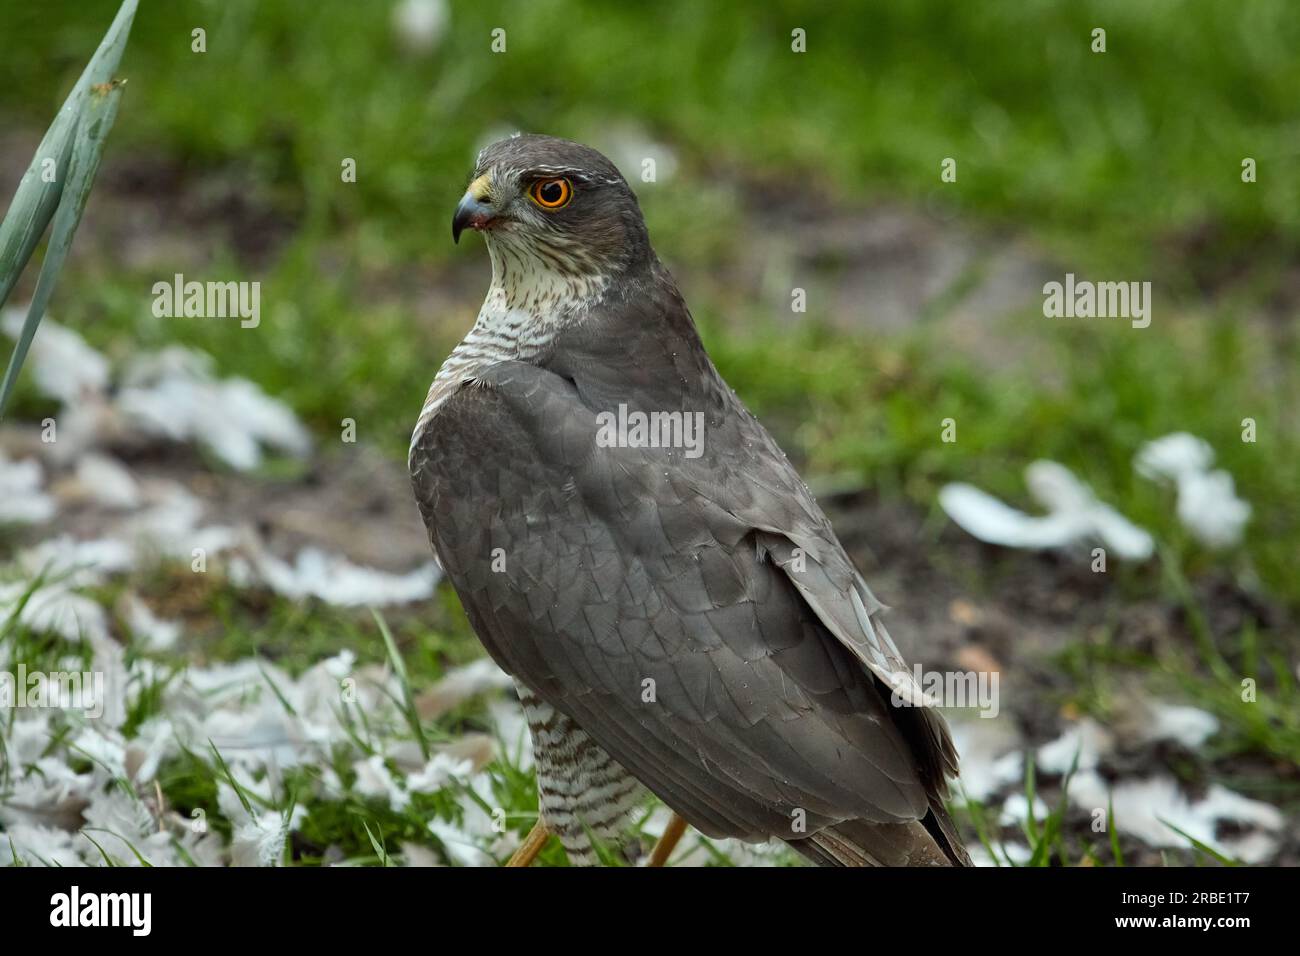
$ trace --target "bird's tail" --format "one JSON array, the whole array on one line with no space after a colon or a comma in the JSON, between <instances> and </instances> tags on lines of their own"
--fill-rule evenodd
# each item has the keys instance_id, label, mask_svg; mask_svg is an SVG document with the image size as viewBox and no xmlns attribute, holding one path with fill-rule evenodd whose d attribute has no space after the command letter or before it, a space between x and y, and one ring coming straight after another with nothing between
<instances>
[{"instance_id":1,"label":"bird's tail","mask_svg":"<svg viewBox=\"0 0 1300 956\"><path fill-rule=\"evenodd\" d=\"M876 824L858 820L845 821L825 828L810 836L789 844L816 865L850 867L883 866L972 866L971 861L951 820L941 802L936 800L923 820L899 824Z\"/></svg>"}]
</instances>

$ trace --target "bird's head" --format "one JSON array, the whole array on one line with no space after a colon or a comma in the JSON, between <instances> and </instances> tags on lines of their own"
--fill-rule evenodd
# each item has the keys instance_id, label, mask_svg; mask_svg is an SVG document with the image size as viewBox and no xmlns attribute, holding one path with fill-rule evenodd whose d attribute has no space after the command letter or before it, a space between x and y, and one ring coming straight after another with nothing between
<instances>
[{"instance_id":1,"label":"bird's head","mask_svg":"<svg viewBox=\"0 0 1300 956\"><path fill-rule=\"evenodd\" d=\"M495 272L551 273L584 278L613 275L648 259L651 254L642 214L634 194L614 164L596 150L574 142L542 135L519 134L487 146L479 155L471 181L454 214L452 232L455 241L467 227L483 232L492 254Z\"/></svg>"}]
</instances>

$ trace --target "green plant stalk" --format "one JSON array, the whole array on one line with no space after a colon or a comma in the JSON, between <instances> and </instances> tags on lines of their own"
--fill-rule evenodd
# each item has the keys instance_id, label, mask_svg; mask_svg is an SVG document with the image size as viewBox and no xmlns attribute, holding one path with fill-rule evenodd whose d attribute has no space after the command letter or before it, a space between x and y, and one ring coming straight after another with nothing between
<instances>
[{"instance_id":1,"label":"green plant stalk","mask_svg":"<svg viewBox=\"0 0 1300 956\"><path fill-rule=\"evenodd\" d=\"M82 215L98 168L107 136L116 117L123 83L112 80L125 48L138 0L124 0L103 41L73 88L37 150L0 227L0 307L4 304L51 222L51 236L32 300L0 386L0 417L4 411L37 328L46 309ZM45 175L50 160L53 164L54 176Z\"/></svg>"}]
</instances>

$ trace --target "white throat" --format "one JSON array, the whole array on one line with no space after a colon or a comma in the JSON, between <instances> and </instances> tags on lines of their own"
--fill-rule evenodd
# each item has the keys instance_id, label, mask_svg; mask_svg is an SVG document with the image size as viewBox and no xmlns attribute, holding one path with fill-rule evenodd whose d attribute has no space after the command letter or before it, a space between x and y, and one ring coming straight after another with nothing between
<instances>
[{"instance_id":1,"label":"white throat","mask_svg":"<svg viewBox=\"0 0 1300 956\"><path fill-rule=\"evenodd\" d=\"M601 296L609 280L604 276L592 274L573 274L549 267L544 257L531 250L520 249L515 243L488 240L492 264L492 280L474 326L448 356L436 374L414 432L412 445L440 406L461 385L473 379L480 369L502 361L531 359L543 351L563 328L582 321L588 307Z\"/></svg>"},{"instance_id":2,"label":"white throat","mask_svg":"<svg viewBox=\"0 0 1300 956\"><path fill-rule=\"evenodd\" d=\"M487 244L491 259L492 279L484 305L485 310L496 301L503 310L521 310L543 321L553 322L582 309L606 287L607 277L594 272L580 271L562 254L545 246L537 245L514 234L487 235Z\"/></svg>"}]
</instances>

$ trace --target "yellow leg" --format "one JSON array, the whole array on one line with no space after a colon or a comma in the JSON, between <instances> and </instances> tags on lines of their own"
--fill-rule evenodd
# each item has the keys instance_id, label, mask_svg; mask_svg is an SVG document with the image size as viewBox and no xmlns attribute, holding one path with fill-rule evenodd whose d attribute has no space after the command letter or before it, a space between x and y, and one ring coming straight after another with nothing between
<instances>
[{"instance_id":1,"label":"yellow leg","mask_svg":"<svg viewBox=\"0 0 1300 956\"><path fill-rule=\"evenodd\" d=\"M545 845L550 835L540 818L525 838L523 842L504 866L511 867L527 867L533 862Z\"/></svg>"},{"instance_id":2,"label":"yellow leg","mask_svg":"<svg viewBox=\"0 0 1300 956\"><path fill-rule=\"evenodd\" d=\"M673 813L670 821L652 851L650 859L647 865L651 867L661 867L665 866L669 857L684 833L687 825L686 821L675 813Z\"/></svg>"}]
</instances>

